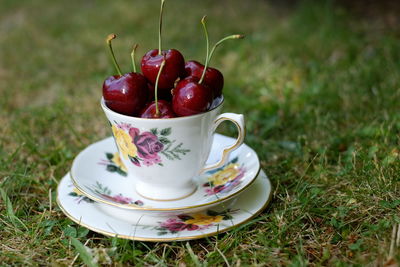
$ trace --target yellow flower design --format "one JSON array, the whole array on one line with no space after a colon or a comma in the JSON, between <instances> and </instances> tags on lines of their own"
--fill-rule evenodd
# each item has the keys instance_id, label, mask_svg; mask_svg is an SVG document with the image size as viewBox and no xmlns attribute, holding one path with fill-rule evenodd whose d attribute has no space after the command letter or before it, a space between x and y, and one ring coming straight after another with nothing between
<instances>
[{"instance_id":1,"label":"yellow flower design","mask_svg":"<svg viewBox=\"0 0 400 267\"><path fill-rule=\"evenodd\" d=\"M84 196L82 192L76 188L74 187L72 191L78 195L79 196Z\"/></svg>"},{"instance_id":2,"label":"yellow flower design","mask_svg":"<svg viewBox=\"0 0 400 267\"><path fill-rule=\"evenodd\" d=\"M185 221L186 224L201 225L208 225L214 223L220 222L223 220L223 216L218 215L216 216L211 216L203 214L195 214L190 216L194 218Z\"/></svg>"},{"instance_id":3,"label":"yellow flower design","mask_svg":"<svg viewBox=\"0 0 400 267\"><path fill-rule=\"evenodd\" d=\"M112 160L116 166L120 168L122 171L127 172L127 170L120 157L118 152L114 153Z\"/></svg>"},{"instance_id":4,"label":"yellow flower design","mask_svg":"<svg viewBox=\"0 0 400 267\"><path fill-rule=\"evenodd\" d=\"M112 129L115 139L120 151L125 159L128 159L128 155L134 158L137 154L137 148L133 143L131 139L130 135L123 130L114 125L113 124Z\"/></svg>"},{"instance_id":5,"label":"yellow flower design","mask_svg":"<svg viewBox=\"0 0 400 267\"><path fill-rule=\"evenodd\" d=\"M217 172L210 177L208 178L209 182L212 182L214 186L224 185L225 184L230 181L234 179L238 176L240 172L239 168L239 164L236 164L232 163L228 165L222 170Z\"/></svg>"}]
</instances>

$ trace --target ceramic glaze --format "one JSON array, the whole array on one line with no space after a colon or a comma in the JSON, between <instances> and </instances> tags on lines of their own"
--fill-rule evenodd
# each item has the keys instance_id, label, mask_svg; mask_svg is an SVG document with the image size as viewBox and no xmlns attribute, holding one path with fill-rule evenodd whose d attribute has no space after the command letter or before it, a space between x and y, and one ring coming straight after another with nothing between
<instances>
[{"instance_id":1,"label":"ceramic glaze","mask_svg":"<svg viewBox=\"0 0 400 267\"><path fill-rule=\"evenodd\" d=\"M112 127L113 135L119 151L120 158L127 171L128 177L135 180L135 190L143 197L156 200L174 200L186 197L196 192L196 183L193 182L193 178L205 170L219 167L225 163L230 152L237 148L244 142L245 128L243 115L231 113L220 114L222 108L222 104L207 112L191 116L167 119L145 119L128 116L117 113L109 109L102 100L101 105ZM223 156L212 166L204 166L211 150L213 134L220 123L226 120L231 121L237 126L239 134L237 140L229 146L223 149Z\"/></svg>"}]
</instances>

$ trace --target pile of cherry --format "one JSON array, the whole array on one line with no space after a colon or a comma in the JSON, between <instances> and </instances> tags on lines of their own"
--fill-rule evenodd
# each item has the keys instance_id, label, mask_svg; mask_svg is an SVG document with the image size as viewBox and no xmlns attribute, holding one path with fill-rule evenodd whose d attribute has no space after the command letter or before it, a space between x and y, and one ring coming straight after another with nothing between
<instances>
[{"instance_id":1,"label":"pile of cherry","mask_svg":"<svg viewBox=\"0 0 400 267\"><path fill-rule=\"evenodd\" d=\"M193 60L185 62L183 55L177 49L161 50L161 34L163 9L165 0L161 0L161 4L159 24L159 48L151 50L144 55L141 61L141 74L136 71L135 56L136 44L133 49L131 55L133 72L123 74L117 62L112 48L111 41L116 38L116 34L110 34L106 40L114 66L118 74L108 77L103 84L103 97L106 105L113 111L126 115L144 118L171 118L183 116L188 116L204 112L221 103L224 80L222 73L218 70L208 66L215 49L223 42L230 39L242 39L244 35L230 35L217 42L210 51L208 34L204 16L201 21L205 34L207 46L205 65Z\"/></svg>"}]
</instances>

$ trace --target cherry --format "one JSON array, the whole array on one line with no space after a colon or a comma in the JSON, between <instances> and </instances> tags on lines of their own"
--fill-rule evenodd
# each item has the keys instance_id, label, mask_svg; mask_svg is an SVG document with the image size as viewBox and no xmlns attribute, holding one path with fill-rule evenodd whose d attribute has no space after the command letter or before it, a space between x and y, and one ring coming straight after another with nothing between
<instances>
[{"instance_id":1,"label":"cherry","mask_svg":"<svg viewBox=\"0 0 400 267\"><path fill-rule=\"evenodd\" d=\"M173 92L172 107L174 112L179 116L188 116L200 113L207 111L210 107L212 102L212 92L210 88L200 83L198 77L188 77L183 80L179 81Z\"/></svg>"},{"instance_id":2,"label":"cherry","mask_svg":"<svg viewBox=\"0 0 400 267\"><path fill-rule=\"evenodd\" d=\"M165 100L169 102L172 100L172 95L171 90L158 90L158 98L161 99ZM149 83L147 84L149 93L149 98L147 99L154 99L155 95L155 86L153 84Z\"/></svg>"},{"instance_id":3,"label":"cherry","mask_svg":"<svg viewBox=\"0 0 400 267\"><path fill-rule=\"evenodd\" d=\"M130 115L132 116L138 113L142 108L146 102L147 98L147 93L146 89L147 83L145 77L140 74L136 73L128 73L121 76L119 75L114 75L109 77L104 81L103 86L103 94L106 106L112 110L125 115Z\"/></svg>"},{"instance_id":4,"label":"cherry","mask_svg":"<svg viewBox=\"0 0 400 267\"><path fill-rule=\"evenodd\" d=\"M167 101L163 100L158 100L158 104L159 114L157 117L156 106L155 100L145 106L145 108L141 111L140 116L142 118L172 118L176 117L171 106Z\"/></svg>"},{"instance_id":5,"label":"cherry","mask_svg":"<svg viewBox=\"0 0 400 267\"><path fill-rule=\"evenodd\" d=\"M144 108L140 114L141 119L142 118L171 118L175 117L175 114L173 113L171 105L166 101L164 100L158 100L158 86L161 74L165 66L166 61L164 59L161 63L159 71L157 75L156 80L154 91L154 101L150 103Z\"/></svg>"},{"instance_id":6,"label":"cherry","mask_svg":"<svg viewBox=\"0 0 400 267\"><path fill-rule=\"evenodd\" d=\"M214 98L221 96L224 83L224 78L221 72L218 70L214 68L208 67L204 78L203 83L209 87L212 88ZM202 74L204 70L204 65L196 61L192 60L185 63L185 73L186 77L192 76L197 78L200 79Z\"/></svg>"},{"instance_id":7,"label":"cherry","mask_svg":"<svg viewBox=\"0 0 400 267\"><path fill-rule=\"evenodd\" d=\"M155 84L155 80L160 67L161 62L165 59L166 63L165 69L161 74L159 84L159 89L164 91L168 91L174 87L174 83L179 77L183 77L184 71L184 59L181 53L175 49L171 49L167 51L163 51L159 55L157 48L146 53L143 57L141 63L141 69L144 76L153 84Z\"/></svg>"},{"instance_id":8,"label":"cherry","mask_svg":"<svg viewBox=\"0 0 400 267\"><path fill-rule=\"evenodd\" d=\"M119 113L127 115L135 115L142 109L146 102L148 97L147 82L144 76L138 73L133 72L125 74L122 74L112 49L111 40L116 38L116 34L110 34L106 41L109 48L110 54L115 67L118 73L118 75L109 76L103 83L103 96L107 107Z\"/></svg>"},{"instance_id":9,"label":"cherry","mask_svg":"<svg viewBox=\"0 0 400 267\"><path fill-rule=\"evenodd\" d=\"M159 21L159 45L158 49L151 50L144 55L141 62L141 69L144 76L154 85L156 78L159 71L161 62L164 60L166 61L166 65L164 70L160 77L159 84L159 88L162 90L169 90L173 88L175 82L179 77L183 77L184 73L184 58L179 51L174 49L164 50L161 49L161 41L162 19L164 4L165 0L161 0L160 16Z\"/></svg>"}]
</instances>

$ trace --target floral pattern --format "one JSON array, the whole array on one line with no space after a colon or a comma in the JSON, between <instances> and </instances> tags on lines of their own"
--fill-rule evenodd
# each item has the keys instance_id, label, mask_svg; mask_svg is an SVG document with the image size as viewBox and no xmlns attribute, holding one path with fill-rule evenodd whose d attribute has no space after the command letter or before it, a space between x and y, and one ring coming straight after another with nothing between
<instances>
[{"instance_id":1,"label":"floral pattern","mask_svg":"<svg viewBox=\"0 0 400 267\"><path fill-rule=\"evenodd\" d=\"M104 198L115 202L121 204L127 204L139 206L143 206L144 202L140 200L137 200L133 201L132 198L126 197L124 196L120 193L116 195L112 195L112 194L111 190L106 186L104 186L100 183L96 181L96 186L95 184L94 189L89 189L99 195L100 195Z\"/></svg>"},{"instance_id":2,"label":"floral pattern","mask_svg":"<svg viewBox=\"0 0 400 267\"><path fill-rule=\"evenodd\" d=\"M126 160L128 157L136 157L137 153L137 147L136 147L131 140L130 135L121 128L117 127L114 124L112 127L112 131L115 138L117 144L121 153Z\"/></svg>"},{"instance_id":3,"label":"floral pattern","mask_svg":"<svg viewBox=\"0 0 400 267\"><path fill-rule=\"evenodd\" d=\"M208 182L202 185L205 188L206 196L214 195L218 193L227 193L231 191L238 186L241 182L241 178L243 178L245 173L245 168L237 163L239 159L236 157L224 166L223 167L207 172L211 175L208 179Z\"/></svg>"},{"instance_id":4,"label":"floral pattern","mask_svg":"<svg viewBox=\"0 0 400 267\"><path fill-rule=\"evenodd\" d=\"M126 177L127 175L127 170L120 157L118 152L114 153L105 153L107 160L102 160L98 163L101 165L105 165L108 172L115 172L121 175Z\"/></svg>"},{"instance_id":5,"label":"floral pattern","mask_svg":"<svg viewBox=\"0 0 400 267\"><path fill-rule=\"evenodd\" d=\"M89 203L93 203L95 202L91 199L85 196L78 190L74 187L70 193L67 195L74 197L77 202L77 204L79 204L83 201ZM72 187L73 185L71 184L70 186Z\"/></svg>"},{"instance_id":6,"label":"floral pattern","mask_svg":"<svg viewBox=\"0 0 400 267\"><path fill-rule=\"evenodd\" d=\"M113 134L120 152L124 159L128 159L135 165L139 167L156 165L163 166L161 155L162 155L169 160L181 160L181 156L191 151L188 149L182 148L183 143L176 144L176 140L171 141L168 137L171 133L171 128L165 128L161 130L154 128L149 131L142 132L137 128L133 127L129 124L122 123L120 124L116 123L112 128Z\"/></svg>"},{"instance_id":7,"label":"floral pattern","mask_svg":"<svg viewBox=\"0 0 400 267\"><path fill-rule=\"evenodd\" d=\"M202 230L207 229L216 225L224 220L231 220L233 217L230 215L238 210L233 211L229 210L230 209L220 212L209 210L205 213L191 214L184 214L178 215L172 218L168 218L165 222L159 222L159 226L155 228L158 232L158 235L173 234L184 231L191 231Z\"/></svg>"}]
</instances>

